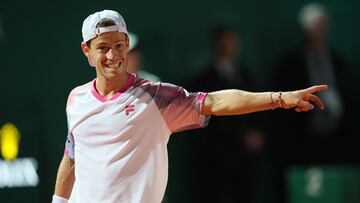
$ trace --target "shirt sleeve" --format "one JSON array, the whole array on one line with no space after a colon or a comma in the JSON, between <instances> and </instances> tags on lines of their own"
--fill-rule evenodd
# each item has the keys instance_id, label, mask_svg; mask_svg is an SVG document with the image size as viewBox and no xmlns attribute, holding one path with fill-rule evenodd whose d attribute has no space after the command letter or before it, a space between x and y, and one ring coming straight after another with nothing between
<instances>
[{"instance_id":1,"label":"shirt sleeve","mask_svg":"<svg viewBox=\"0 0 360 203\"><path fill-rule=\"evenodd\" d=\"M70 159L74 160L75 156L75 149L74 151L75 143L74 138L72 133L70 130L70 123L69 108L74 102L74 97L75 93L78 88L76 88L72 90L69 95L68 98L66 106L67 123L68 127L68 134L66 139L65 146L64 154L70 158Z\"/></svg>"},{"instance_id":2,"label":"shirt sleeve","mask_svg":"<svg viewBox=\"0 0 360 203\"><path fill-rule=\"evenodd\" d=\"M68 134L65 145L65 149L64 154L70 158L70 159L74 160L75 156L74 155L74 145L75 147L74 139L72 134Z\"/></svg>"},{"instance_id":3,"label":"shirt sleeve","mask_svg":"<svg viewBox=\"0 0 360 203\"><path fill-rule=\"evenodd\" d=\"M202 92L192 93L187 92L184 88L174 85L166 83L159 83L161 82L153 84L157 87L151 89L155 90L153 93L153 98L169 128L171 132L177 132L192 129L204 127L208 124L210 117L205 115L201 114L201 109L204 101L207 94Z\"/></svg>"}]
</instances>

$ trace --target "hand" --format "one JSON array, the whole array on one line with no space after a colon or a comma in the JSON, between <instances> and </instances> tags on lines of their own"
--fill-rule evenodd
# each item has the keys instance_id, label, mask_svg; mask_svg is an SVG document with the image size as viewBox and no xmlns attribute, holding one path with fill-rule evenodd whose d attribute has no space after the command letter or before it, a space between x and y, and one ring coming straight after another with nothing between
<instances>
[{"instance_id":1,"label":"hand","mask_svg":"<svg viewBox=\"0 0 360 203\"><path fill-rule=\"evenodd\" d=\"M281 99L281 103L283 108L287 109L294 108L295 106L295 111L299 112L313 110L315 106L310 102L314 102L322 111L324 109L324 105L322 101L315 95L313 93L326 90L328 89L328 85L316 85L318 86L313 86L306 89L304 89L296 91L284 92Z\"/></svg>"}]
</instances>

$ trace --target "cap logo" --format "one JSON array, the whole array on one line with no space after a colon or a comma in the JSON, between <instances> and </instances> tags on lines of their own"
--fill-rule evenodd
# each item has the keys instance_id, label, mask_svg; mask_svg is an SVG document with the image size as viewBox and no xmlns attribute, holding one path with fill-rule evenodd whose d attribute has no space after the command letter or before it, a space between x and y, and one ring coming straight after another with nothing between
<instances>
[{"instance_id":1,"label":"cap logo","mask_svg":"<svg viewBox=\"0 0 360 203\"><path fill-rule=\"evenodd\" d=\"M96 28L96 32L95 30L96 35L99 35L101 32L100 28Z\"/></svg>"}]
</instances>

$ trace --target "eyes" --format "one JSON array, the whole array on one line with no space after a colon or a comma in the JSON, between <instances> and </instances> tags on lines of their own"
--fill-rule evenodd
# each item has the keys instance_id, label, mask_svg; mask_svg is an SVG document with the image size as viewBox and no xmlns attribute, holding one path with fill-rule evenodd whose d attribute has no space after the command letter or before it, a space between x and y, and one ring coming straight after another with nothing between
<instances>
[{"instance_id":1,"label":"eyes","mask_svg":"<svg viewBox=\"0 0 360 203\"><path fill-rule=\"evenodd\" d=\"M111 48L103 46L102 46L100 47L99 47L96 49L103 53L109 52L107 51Z\"/></svg>"},{"instance_id":2,"label":"eyes","mask_svg":"<svg viewBox=\"0 0 360 203\"><path fill-rule=\"evenodd\" d=\"M113 46L105 45L101 45L96 48L97 51L101 53L106 53L111 49L113 49L119 51L119 52L124 50L125 48L125 43L121 42L118 43Z\"/></svg>"}]
</instances>

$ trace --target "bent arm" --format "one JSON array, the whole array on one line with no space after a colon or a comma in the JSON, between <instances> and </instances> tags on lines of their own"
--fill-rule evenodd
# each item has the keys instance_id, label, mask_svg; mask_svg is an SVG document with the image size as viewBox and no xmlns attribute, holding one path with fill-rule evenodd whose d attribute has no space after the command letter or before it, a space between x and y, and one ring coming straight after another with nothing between
<instances>
[{"instance_id":1,"label":"bent arm","mask_svg":"<svg viewBox=\"0 0 360 203\"><path fill-rule=\"evenodd\" d=\"M64 155L61 162L58 170L56 182L54 195L56 195L62 197L66 199L69 199L71 194L75 179L74 170L75 165L74 161L70 159L67 155Z\"/></svg>"},{"instance_id":2,"label":"bent arm","mask_svg":"<svg viewBox=\"0 0 360 203\"><path fill-rule=\"evenodd\" d=\"M202 113L206 115L238 115L267 110L280 107L286 109L295 108L296 111L308 111L314 108L312 102L316 103L322 110L324 106L320 99L312 93L328 89L326 85L320 85L318 86L313 86L309 88L301 90L295 91L283 92L266 92L256 93L233 89L231 90L223 90L209 93L206 97L202 109Z\"/></svg>"}]
</instances>

